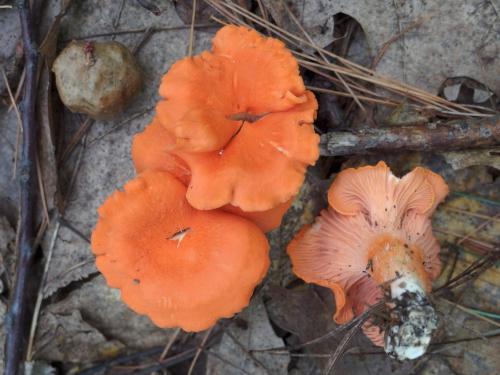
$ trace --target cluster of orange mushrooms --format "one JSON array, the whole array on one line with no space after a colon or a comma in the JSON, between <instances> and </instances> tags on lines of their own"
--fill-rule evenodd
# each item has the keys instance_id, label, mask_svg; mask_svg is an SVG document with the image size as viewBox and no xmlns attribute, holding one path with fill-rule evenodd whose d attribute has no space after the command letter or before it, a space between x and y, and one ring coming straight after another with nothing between
<instances>
[{"instance_id":1,"label":"cluster of orange mushrooms","mask_svg":"<svg viewBox=\"0 0 500 375\"><path fill-rule=\"evenodd\" d=\"M158 103L154 119L133 141L132 156L138 175L126 184L123 190L114 192L99 209L99 219L92 236L92 247L98 267L111 287L120 288L123 301L138 313L148 315L159 327L180 327L187 331L200 331L213 326L219 318L232 316L248 305L254 289L266 274L269 267L269 245L264 233L277 227L301 186L308 166L314 164L319 156L319 137L312 128L318 106L314 95L305 88L296 60L280 41L262 36L252 29L226 25L215 35L212 50L176 62L162 79L160 94L164 99ZM389 283L394 312L398 301L418 301L412 310L427 318L434 312L425 296L439 271L439 247L432 234L429 218L448 190L444 181L432 172L419 168L398 180L383 162L374 167L345 170L338 175L328 194L330 206L311 227L302 230L288 248L295 272L301 278L330 288L335 295L337 309L335 321L345 323L384 297L379 286ZM403 321L389 327L393 332L386 336L386 350L399 358L411 358L412 354L398 352L398 347L405 344L400 331L408 330ZM372 321L364 325L365 334L377 345L384 345L383 333Z\"/></svg>"},{"instance_id":2,"label":"cluster of orange mushrooms","mask_svg":"<svg viewBox=\"0 0 500 375\"><path fill-rule=\"evenodd\" d=\"M124 191L115 192L99 210L99 220L92 237L92 248L97 257L96 264L111 287L119 288L126 304L139 313L148 315L159 327L177 326L189 331L199 331L211 327L219 318L232 316L247 305L255 287L264 278L269 266L269 245L264 233L277 227L303 182L307 166L314 164L319 155L319 138L313 127L317 106L314 95L305 89L296 60L280 41L261 37L256 31L229 25L221 29L214 38L212 50L176 62L162 79L160 94L164 99L158 103L155 117L142 133L135 136L131 154L139 176L125 185Z\"/></svg>"}]
</instances>

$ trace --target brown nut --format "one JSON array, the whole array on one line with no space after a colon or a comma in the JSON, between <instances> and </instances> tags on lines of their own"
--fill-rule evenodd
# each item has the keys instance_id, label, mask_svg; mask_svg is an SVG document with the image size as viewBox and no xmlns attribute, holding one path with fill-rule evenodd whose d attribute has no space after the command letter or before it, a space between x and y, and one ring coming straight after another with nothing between
<instances>
[{"instance_id":1,"label":"brown nut","mask_svg":"<svg viewBox=\"0 0 500 375\"><path fill-rule=\"evenodd\" d=\"M131 98L137 94L142 84L142 75L139 67L132 53L123 45L117 42L95 42L73 41L59 54L54 63L52 69L55 74L57 88L62 102L73 112L85 113L90 117L98 119L107 118L122 111L129 102Z\"/></svg>"}]
</instances>

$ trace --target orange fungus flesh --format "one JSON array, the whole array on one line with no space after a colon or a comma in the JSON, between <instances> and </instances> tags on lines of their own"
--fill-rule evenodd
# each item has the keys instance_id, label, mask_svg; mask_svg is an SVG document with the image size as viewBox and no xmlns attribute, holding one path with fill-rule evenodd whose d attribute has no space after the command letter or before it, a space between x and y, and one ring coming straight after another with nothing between
<instances>
[{"instance_id":1,"label":"orange fungus flesh","mask_svg":"<svg viewBox=\"0 0 500 375\"><path fill-rule=\"evenodd\" d=\"M152 121L142 132L135 135L133 140L131 152L135 168L138 173L148 170L155 170L168 172L181 181L184 185L188 186L191 176L191 172L188 165L179 157L171 153L171 147L173 140L169 132L164 129L155 117Z\"/></svg>"},{"instance_id":2,"label":"orange fungus flesh","mask_svg":"<svg viewBox=\"0 0 500 375\"><path fill-rule=\"evenodd\" d=\"M259 228L247 220L220 210L199 211L191 207L185 199L186 188L179 180L167 173L158 171L145 171L125 185L124 190L113 193L99 209L99 219L92 236L92 249L96 257L96 264L110 286L121 290L123 301L137 313L149 316L155 324L161 327L180 327L187 331L201 331L211 326L220 318L232 316L248 304L254 288L263 278L269 266L268 242Z\"/></svg>"},{"instance_id":3,"label":"orange fungus flesh","mask_svg":"<svg viewBox=\"0 0 500 375\"><path fill-rule=\"evenodd\" d=\"M381 162L374 166L346 169L338 174L328 192L329 207L321 213L313 225L302 229L287 248L292 261L294 273L304 280L330 288L335 296L337 308L334 318L337 323L344 324L383 298L381 285L402 276L409 275L427 291L431 289L431 283L440 273L439 245L432 232L430 218L438 204L444 199L448 192L448 187L440 176L423 168L417 168L400 179L394 176L385 163ZM362 328L375 345L383 346L383 332L369 320Z\"/></svg>"},{"instance_id":4,"label":"orange fungus flesh","mask_svg":"<svg viewBox=\"0 0 500 375\"><path fill-rule=\"evenodd\" d=\"M319 136L315 133L312 123L318 106L313 94L307 93L308 101L295 107L289 111L269 114L252 123L243 123L238 133L225 148L216 152L198 153L176 152L191 168L192 177L187 194L188 202L198 209L212 209L227 204L231 204L240 208L244 211L261 211L270 209L290 199L297 194L298 190L303 182L307 166L314 164L319 155Z\"/></svg>"},{"instance_id":5,"label":"orange fungus flesh","mask_svg":"<svg viewBox=\"0 0 500 375\"><path fill-rule=\"evenodd\" d=\"M164 129L155 117L144 131L135 135L132 146L132 158L137 172L140 173L146 170L154 170L167 172L174 176L186 186L189 185L191 178L191 171L188 165L178 156L171 152L172 138L169 132ZM260 211L244 211L237 207L230 205L226 205L220 208L225 211L248 219L256 224L265 232L275 229L279 226L284 215L293 202L293 198L268 210Z\"/></svg>"},{"instance_id":6,"label":"orange fungus flesh","mask_svg":"<svg viewBox=\"0 0 500 375\"><path fill-rule=\"evenodd\" d=\"M225 26L216 34L211 51L176 62L162 80L159 93L164 99L157 104L157 119L169 133L172 153L178 156L190 167L191 177L187 198L193 207L203 210L214 209L230 204L244 211L266 211L286 202L296 195L303 181L307 166L313 165L319 156L319 137L314 131L313 123L316 116L317 102L313 94L305 89L296 60L280 41L262 36L253 30L235 26Z\"/></svg>"}]
</instances>

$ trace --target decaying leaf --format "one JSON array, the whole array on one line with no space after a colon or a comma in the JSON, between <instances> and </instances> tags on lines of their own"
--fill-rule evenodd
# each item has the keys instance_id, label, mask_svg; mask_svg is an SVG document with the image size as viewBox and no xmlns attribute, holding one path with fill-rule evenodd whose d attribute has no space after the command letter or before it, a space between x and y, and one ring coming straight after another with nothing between
<instances>
[{"instance_id":1,"label":"decaying leaf","mask_svg":"<svg viewBox=\"0 0 500 375\"><path fill-rule=\"evenodd\" d=\"M313 8L306 5L307 1L299 1L269 0L261 0L277 25L304 38L305 37L296 21L299 21L301 25L317 45L323 48L330 44L334 39L334 19L333 14L324 11L318 3L319 8ZM304 48L309 49L311 47L304 46Z\"/></svg>"},{"instance_id":2,"label":"decaying leaf","mask_svg":"<svg viewBox=\"0 0 500 375\"><path fill-rule=\"evenodd\" d=\"M35 349L37 358L43 359L49 361L62 361L68 363L86 363L114 356L123 348L123 344L116 340L108 340L97 330L83 319L79 311L73 311L66 315L49 313L48 312L41 315L39 325L41 329L38 332Z\"/></svg>"},{"instance_id":3,"label":"decaying leaf","mask_svg":"<svg viewBox=\"0 0 500 375\"><path fill-rule=\"evenodd\" d=\"M7 307L1 300L0 303L0 342L3 343L5 342L5 338L6 334L5 329L5 319L7 311ZM4 345L0 345L0 373L4 373Z\"/></svg>"},{"instance_id":4,"label":"decaying leaf","mask_svg":"<svg viewBox=\"0 0 500 375\"><path fill-rule=\"evenodd\" d=\"M177 14L184 24L190 25L192 21L193 0L174 0L175 10ZM195 23L204 23L213 22L212 17L217 15L217 12L210 6L206 2L201 0L196 2L196 8ZM250 8L251 1L247 0L235 0L234 2L243 7Z\"/></svg>"},{"instance_id":5,"label":"decaying leaf","mask_svg":"<svg viewBox=\"0 0 500 375\"><path fill-rule=\"evenodd\" d=\"M334 307L332 295L329 290L316 286L312 284L308 284L291 290L275 286L270 287L266 294L271 298L267 303L267 307L271 321L283 330L291 333L295 336L290 337L286 342L291 346L307 342L323 335L330 330L334 329L336 325L333 320ZM331 337L319 343L305 347L303 352L310 353L329 353L336 345L338 337ZM317 367L322 368L326 363L325 358L310 358L315 362Z\"/></svg>"},{"instance_id":6,"label":"decaying leaf","mask_svg":"<svg viewBox=\"0 0 500 375\"><path fill-rule=\"evenodd\" d=\"M56 125L54 122L53 77L50 71L52 64L56 54L57 42L59 38L60 25L62 18L70 5L72 0L62 0L48 7L49 11L47 17L48 22L47 31L40 46L40 50L43 62L39 76L37 102L38 116L40 123L38 152L39 170L43 184L43 191L39 190L45 195L40 199L46 202L46 209L50 212L56 205L56 196L58 183L57 166L55 155L56 151L56 142L55 138L56 130Z\"/></svg>"},{"instance_id":7,"label":"decaying leaf","mask_svg":"<svg viewBox=\"0 0 500 375\"><path fill-rule=\"evenodd\" d=\"M491 149L475 150L461 151L445 152L441 153L446 160L447 163L451 165L454 170L463 169L472 166L484 165L492 167L500 170L500 148L493 148Z\"/></svg>"},{"instance_id":8,"label":"decaying leaf","mask_svg":"<svg viewBox=\"0 0 500 375\"><path fill-rule=\"evenodd\" d=\"M54 255L50 264L48 277L44 290L44 294L47 298L60 288L65 286L74 281L83 279L93 273L97 273L88 243L83 240L80 236L69 229L65 227L60 227L55 241L55 245L53 251ZM54 225L49 228L46 234L43 245L45 252L49 251L56 226ZM84 236L89 236L89 230L87 229L83 231Z\"/></svg>"},{"instance_id":9,"label":"decaying leaf","mask_svg":"<svg viewBox=\"0 0 500 375\"><path fill-rule=\"evenodd\" d=\"M441 314L442 325L444 332L444 339L438 341L458 341L458 343L453 345L447 345L444 347L436 346L438 351L448 358L448 364L454 373L469 374L483 373L492 375L497 373L500 366L500 359L496 350L500 344L500 337L481 337L481 334L489 332L495 329L494 325L486 322L469 313L465 312L453 304L448 303L441 299L437 301L437 307ZM460 338L477 337L473 342L468 341L460 342ZM478 294L472 287L464 294ZM460 306L471 302L469 301L459 301Z\"/></svg>"},{"instance_id":10,"label":"decaying leaf","mask_svg":"<svg viewBox=\"0 0 500 375\"><path fill-rule=\"evenodd\" d=\"M328 299L324 299L314 284L309 284L291 290L282 287L274 286L270 287L267 293L270 299L267 303L267 307L270 318L274 323L282 329L295 335L303 342L320 336L329 329L333 328L335 325L332 318L334 310L331 293L327 292ZM305 316L314 316L314 319L304 319ZM330 340L325 340L324 344L331 344Z\"/></svg>"},{"instance_id":11,"label":"decaying leaf","mask_svg":"<svg viewBox=\"0 0 500 375\"><path fill-rule=\"evenodd\" d=\"M17 218L17 208L18 186L17 182L13 177L15 161L15 157L17 138L17 117L14 110L10 111L5 107L0 109L0 115L2 119L2 124L0 128L0 210L1 214L7 216L10 222L14 222Z\"/></svg>"},{"instance_id":12,"label":"decaying leaf","mask_svg":"<svg viewBox=\"0 0 500 375\"><path fill-rule=\"evenodd\" d=\"M67 315L74 311L80 311L87 321L100 330L106 337L116 339L127 346L139 349L143 349L154 346L166 344L173 331L171 330L158 328L146 317L135 313L121 301L119 291L108 287L103 277L99 276L85 283L79 288L74 290L63 300L47 307L44 311L56 315Z\"/></svg>"},{"instance_id":13,"label":"decaying leaf","mask_svg":"<svg viewBox=\"0 0 500 375\"><path fill-rule=\"evenodd\" d=\"M287 355L274 355L266 353L255 353L249 354L249 350L256 349L263 349L283 346L284 342L275 334L271 325L264 305L260 297L255 297L249 307L239 315L238 320L233 322L226 328L227 332L223 334L222 341L211 350L217 355L232 362L237 368L226 363L215 356L208 355L207 366L207 375L229 374L240 375L247 373L258 375L272 374L274 375L287 374L287 367L291 357ZM236 322L246 322L240 325Z\"/></svg>"},{"instance_id":14,"label":"decaying leaf","mask_svg":"<svg viewBox=\"0 0 500 375\"><path fill-rule=\"evenodd\" d=\"M22 64L21 63L23 55L20 47L21 29L19 18L15 9L1 9L0 26L1 33L0 34L0 46L2 46L0 50L0 63L6 74L9 79L13 78L18 75ZM0 79L0 94L4 94L6 87L4 80L1 76Z\"/></svg>"},{"instance_id":15,"label":"decaying leaf","mask_svg":"<svg viewBox=\"0 0 500 375\"><path fill-rule=\"evenodd\" d=\"M38 115L40 126L39 135L38 156L39 170L41 181L43 185L43 196L39 199L46 202L46 208L49 212L56 206L56 195L58 182L57 167L55 152L56 148L55 143L55 132L53 118L52 82L48 68L44 63L40 76L38 88L38 100L37 105L39 110ZM39 192L42 193L42 191L39 186Z\"/></svg>"},{"instance_id":16,"label":"decaying leaf","mask_svg":"<svg viewBox=\"0 0 500 375\"><path fill-rule=\"evenodd\" d=\"M350 15L360 23L365 33L373 58L392 37L402 33L401 37L391 44L375 69L382 74L416 86L436 94L446 78L465 76L485 84L497 94L500 90L500 25L497 4L488 0L427 1L421 0L414 1L388 0L377 1L363 0L294 0L295 8L302 9L303 21L306 25L320 14L322 18L330 17L340 12ZM419 24L405 33L406 29L416 23Z\"/></svg>"},{"instance_id":17,"label":"decaying leaf","mask_svg":"<svg viewBox=\"0 0 500 375\"><path fill-rule=\"evenodd\" d=\"M4 216L0 216L0 275L5 273L6 280L11 284L14 276L15 270L15 261L14 257L15 243L16 235L14 230Z\"/></svg>"}]
</instances>

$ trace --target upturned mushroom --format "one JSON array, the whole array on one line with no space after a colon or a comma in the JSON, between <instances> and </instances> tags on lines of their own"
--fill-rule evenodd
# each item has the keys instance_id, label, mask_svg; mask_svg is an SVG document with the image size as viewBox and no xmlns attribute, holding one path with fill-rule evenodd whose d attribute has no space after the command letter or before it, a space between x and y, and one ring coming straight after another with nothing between
<instances>
[{"instance_id":1,"label":"upturned mushroom","mask_svg":"<svg viewBox=\"0 0 500 375\"><path fill-rule=\"evenodd\" d=\"M437 324L437 316L428 298L434 280L440 272L439 245L433 234L430 219L437 206L448 194L448 187L440 176L424 168L417 168L400 179L394 176L384 162L380 162L375 166L346 169L337 175L328 192L329 207L321 213L313 225L302 229L288 247L294 273L307 282L315 283L330 288L335 295L336 309L334 320L341 325L364 312L370 306L386 298L386 305L390 312L390 320L384 328L373 321L367 321L362 328L376 346L384 346L386 353L399 360L416 358L425 353Z\"/></svg>"},{"instance_id":2,"label":"upturned mushroom","mask_svg":"<svg viewBox=\"0 0 500 375\"><path fill-rule=\"evenodd\" d=\"M271 38L265 38L253 30L235 26L225 26L214 37L212 51L178 61L163 78L159 93L164 99L157 104L157 116L160 123L171 135L171 153L178 156L189 166L191 176L187 199L194 208L205 210L217 208L230 204L246 212L266 211L290 200L298 191L303 181L307 166L314 164L319 155L319 137L315 132L312 124L316 115L317 103L313 94L306 90L300 75L297 62L281 41Z\"/></svg>"},{"instance_id":3,"label":"upturned mushroom","mask_svg":"<svg viewBox=\"0 0 500 375\"><path fill-rule=\"evenodd\" d=\"M168 172L182 182L185 186L189 186L191 175L190 167L178 156L171 152L172 146L172 137L170 133L162 127L156 116L149 125L142 132L135 135L133 140L131 154L137 172L140 173L146 170L156 170ZM284 215L291 205L293 198L268 210L262 211L254 211L246 212L237 207L230 205L225 205L221 209L227 212L246 218L259 226L264 232L268 232L278 227Z\"/></svg>"},{"instance_id":4,"label":"upturned mushroom","mask_svg":"<svg viewBox=\"0 0 500 375\"><path fill-rule=\"evenodd\" d=\"M260 229L248 220L219 210L201 211L192 208L185 199L186 187L174 177L163 171L145 171L126 184L123 191L114 192L99 209L99 219L92 236L92 249L96 257L96 265L111 287L120 288L123 301L137 313L149 316L154 323L161 327L180 327L187 331L200 331L212 326L219 318L230 317L247 305L255 287L265 275L269 266L268 243Z\"/></svg>"}]
</instances>

